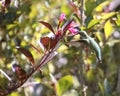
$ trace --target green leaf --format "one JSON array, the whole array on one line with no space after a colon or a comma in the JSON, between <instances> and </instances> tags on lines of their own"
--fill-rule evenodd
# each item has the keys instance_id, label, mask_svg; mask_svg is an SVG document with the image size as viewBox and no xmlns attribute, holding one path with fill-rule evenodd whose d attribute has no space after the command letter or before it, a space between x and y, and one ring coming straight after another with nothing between
<instances>
[{"instance_id":1,"label":"green leaf","mask_svg":"<svg viewBox=\"0 0 120 96\"><path fill-rule=\"evenodd\" d=\"M102 94L104 95L104 88L103 83L102 85L99 81L98 84L98 85Z\"/></svg>"},{"instance_id":2,"label":"green leaf","mask_svg":"<svg viewBox=\"0 0 120 96\"><path fill-rule=\"evenodd\" d=\"M71 87L73 83L73 79L71 75L68 75L60 79L56 85L57 95L59 96L63 96L61 95Z\"/></svg>"},{"instance_id":3,"label":"green leaf","mask_svg":"<svg viewBox=\"0 0 120 96\"><path fill-rule=\"evenodd\" d=\"M95 9L96 12L102 12L105 6L107 6L110 2L111 1L106 1L98 5Z\"/></svg>"},{"instance_id":4,"label":"green leaf","mask_svg":"<svg viewBox=\"0 0 120 96\"><path fill-rule=\"evenodd\" d=\"M120 27L120 20L116 20L115 22L118 27Z\"/></svg>"},{"instance_id":5,"label":"green leaf","mask_svg":"<svg viewBox=\"0 0 120 96\"><path fill-rule=\"evenodd\" d=\"M102 69L100 68L98 68L98 70L100 77L104 78L104 73Z\"/></svg>"},{"instance_id":6,"label":"green leaf","mask_svg":"<svg viewBox=\"0 0 120 96\"><path fill-rule=\"evenodd\" d=\"M107 13L103 14L102 19L108 19L112 17L118 13L116 12L109 12L111 13Z\"/></svg>"},{"instance_id":7,"label":"green leaf","mask_svg":"<svg viewBox=\"0 0 120 96\"><path fill-rule=\"evenodd\" d=\"M109 19L105 24L104 29L104 31L106 39L110 38L109 37L109 35L110 37L113 31L113 27Z\"/></svg>"},{"instance_id":8,"label":"green leaf","mask_svg":"<svg viewBox=\"0 0 120 96\"><path fill-rule=\"evenodd\" d=\"M120 19L120 14L117 14L117 17L119 21Z\"/></svg>"},{"instance_id":9,"label":"green leaf","mask_svg":"<svg viewBox=\"0 0 120 96\"><path fill-rule=\"evenodd\" d=\"M87 0L85 3L86 12L86 16L88 16L92 15L92 13L94 9L97 5L96 2L95 2L92 0Z\"/></svg>"},{"instance_id":10,"label":"green leaf","mask_svg":"<svg viewBox=\"0 0 120 96\"><path fill-rule=\"evenodd\" d=\"M10 96L18 96L20 95L16 92L12 92Z\"/></svg>"},{"instance_id":11,"label":"green leaf","mask_svg":"<svg viewBox=\"0 0 120 96\"><path fill-rule=\"evenodd\" d=\"M7 27L8 30L12 29L18 26L18 23L13 23L15 24L8 24Z\"/></svg>"},{"instance_id":12,"label":"green leaf","mask_svg":"<svg viewBox=\"0 0 120 96\"><path fill-rule=\"evenodd\" d=\"M87 27L88 29L99 23L101 20L99 19L92 19L89 23Z\"/></svg>"},{"instance_id":13,"label":"green leaf","mask_svg":"<svg viewBox=\"0 0 120 96\"><path fill-rule=\"evenodd\" d=\"M102 42L103 40L102 33L100 32L96 32L96 36L99 41Z\"/></svg>"},{"instance_id":14,"label":"green leaf","mask_svg":"<svg viewBox=\"0 0 120 96\"><path fill-rule=\"evenodd\" d=\"M88 82L91 82L95 80L94 69L90 69L87 73L86 75Z\"/></svg>"}]
</instances>

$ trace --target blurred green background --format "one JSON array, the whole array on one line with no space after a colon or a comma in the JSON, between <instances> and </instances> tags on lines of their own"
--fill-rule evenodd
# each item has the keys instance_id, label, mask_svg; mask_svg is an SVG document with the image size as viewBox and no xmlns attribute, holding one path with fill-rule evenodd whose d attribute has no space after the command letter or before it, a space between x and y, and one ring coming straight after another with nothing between
<instances>
[{"instance_id":1,"label":"blurred green background","mask_svg":"<svg viewBox=\"0 0 120 96\"><path fill-rule=\"evenodd\" d=\"M105 12L103 7L109 6L107 5L110 4L111 0L85 0L84 9L86 17L85 22L85 27L80 24L80 28L87 31L91 37L93 36L100 46L102 51L102 57L103 61L101 65L96 62L96 58L94 54L91 54L91 50L87 53L84 49L84 47L82 44L80 47L68 46L63 43L58 50L58 54L49 63L42 67L43 73L43 77L40 76L39 72L37 72L31 76L27 82L38 82L38 84L34 84L31 86L21 87L16 91L7 96L120 96L120 11L118 7L115 11L109 12ZM37 21L42 20L48 22L56 29L57 27L59 17L61 13L65 13L68 19L74 12L69 0L18 0L18 7L16 7L16 0L12 0L9 6L7 7L5 12L0 11L0 68L12 78L14 77L12 70L11 65L13 61L17 61L26 71L29 70L29 65L30 65L25 56L16 50L16 46L20 46L26 48L31 51L35 59L36 63L40 61L41 55L32 48L30 47L30 43L40 49L40 47L38 43L41 36L43 36L49 33L49 30ZM4 75L0 73L0 84L4 89L8 80L4 76ZM51 73L57 80L56 86L50 76ZM73 0L73 2L76 6L80 6L81 2L76 1L78 0ZM69 38L66 38L66 41L69 41ZM77 18L75 22L78 22Z\"/></svg>"}]
</instances>

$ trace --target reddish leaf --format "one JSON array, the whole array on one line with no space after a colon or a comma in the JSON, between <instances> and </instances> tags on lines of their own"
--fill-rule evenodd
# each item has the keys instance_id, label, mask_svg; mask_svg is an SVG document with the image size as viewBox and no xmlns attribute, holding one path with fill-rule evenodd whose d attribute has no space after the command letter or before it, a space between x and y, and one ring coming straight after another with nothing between
<instances>
[{"instance_id":1,"label":"reddish leaf","mask_svg":"<svg viewBox=\"0 0 120 96\"><path fill-rule=\"evenodd\" d=\"M33 56L30 51L24 48L21 48L17 46L18 47L16 47L18 51L19 51L25 55L31 63L33 66L34 64L34 60Z\"/></svg>"},{"instance_id":2,"label":"reddish leaf","mask_svg":"<svg viewBox=\"0 0 120 96\"><path fill-rule=\"evenodd\" d=\"M49 23L42 21L38 21L45 26L55 34L55 33L52 27Z\"/></svg>"},{"instance_id":3,"label":"reddish leaf","mask_svg":"<svg viewBox=\"0 0 120 96\"><path fill-rule=\"evenodd\" d=\"M13 70L16 74L17 78L21 81L24 81L25 80L27 76L25 70L20 67L22 66L15 64L12 65Z\"/></svg>"},{"instance_id":4,"label":"reddish leaf","mask_svg":"<svg viewBox=\"0 0 120 96\"><path fill-rule=\"evenodd\" d=\"M57 39L55 38L43 37L40 39L40 41L46 50L48 50L54 48L57 43Z\"/></svg>"}]
</instances>

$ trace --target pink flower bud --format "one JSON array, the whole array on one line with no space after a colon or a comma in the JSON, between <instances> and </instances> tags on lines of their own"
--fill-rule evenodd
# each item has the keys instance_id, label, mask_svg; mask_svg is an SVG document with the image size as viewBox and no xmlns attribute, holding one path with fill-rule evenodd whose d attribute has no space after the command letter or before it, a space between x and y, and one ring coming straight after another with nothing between
<instances>
[{"instance_id":1,"label":"pink flower bud","mask_svg":"<svg viewBox=\"0 0 120 96\"><path fill-rule=\"evenodd\" d=\"M63 13L60 15L59 22L61 22L66 19L66 15Z\"/></svg>"}]
</instances>

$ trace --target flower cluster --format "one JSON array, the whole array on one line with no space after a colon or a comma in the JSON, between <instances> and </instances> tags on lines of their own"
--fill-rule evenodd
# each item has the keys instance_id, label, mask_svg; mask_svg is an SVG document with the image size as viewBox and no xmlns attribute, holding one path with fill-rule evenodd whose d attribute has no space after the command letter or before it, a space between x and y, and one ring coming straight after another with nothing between
<instances>
[{"instance_id":1,"label":"flower cluster","mask_svg":"<svg viewBox=\"0 0 120 96\"><path fill-rule=\"evenodd\" d=\"M40 42L39 43L41 47L45 52L48 51L55 49L56 49L59 47L55 45L60 45L58 44L61 39L65 36L66 31L68 31L73 35L79 34L78 33L78 29L75 27L78 27L78 23L77 25L73 20L72 18L72 20L68 20L66 21L66 16L63 12L60 16L58 23L57 31L55 32L52 26L48 23L43 21L38 21L45 26L49 29L50 29L50 30L52 33L53 34L45 37L42 37L40 38ZM62 25L61 27L61 25L65 20L66 22Z\"/></svg>"}]
</instances>

